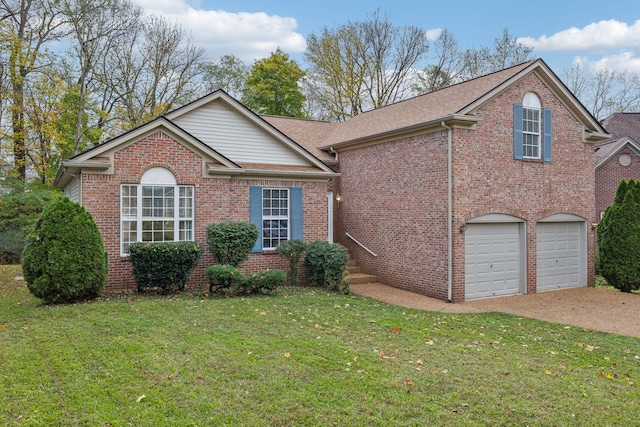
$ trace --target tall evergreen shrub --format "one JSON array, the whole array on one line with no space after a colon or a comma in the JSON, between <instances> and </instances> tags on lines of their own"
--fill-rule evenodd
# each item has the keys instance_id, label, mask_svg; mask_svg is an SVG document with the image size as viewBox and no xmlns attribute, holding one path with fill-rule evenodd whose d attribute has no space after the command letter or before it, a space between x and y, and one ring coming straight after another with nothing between
<instances>
[{"instance_id":1,"label":"tall evergreen shrub","mask_svg":"<svg viewBox=\"0 0 640 427\"><path fill-rule=\"evenodd\" d=\"M607 208L597 229L598 243L598 270L610 285L624 292L640 289L640 182L631 181L627 182L623 181L619 185L613 204Z\"/></svg>"},{"instance_id":2,"label":"tall evergreen shrub","mask_svg":"<svg viewBox=\"0 0 640 427\"><path fill-rule=\"evenodd\" d=\"M62 196L46 205L42 215L36 224L33 233L29 235L22 257L22 269L28 288L33 295L47 303L61 303L97 297L106 282L108 270L107 257L99 230L90 213L81 206Z\"/></svg>"}]
</instances>

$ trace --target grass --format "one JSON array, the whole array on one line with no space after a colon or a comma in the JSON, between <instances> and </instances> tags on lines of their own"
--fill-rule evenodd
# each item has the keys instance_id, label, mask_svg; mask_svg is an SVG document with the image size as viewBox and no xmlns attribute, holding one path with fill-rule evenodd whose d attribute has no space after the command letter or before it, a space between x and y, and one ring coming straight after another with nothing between
<instances>
[{"instance_id":1,"label":"grass","mask_svg":"<svg viewBox=\"0 0 640 427\"><path fill-rule=\"evenodd\" d=\"M31 296L23 283L13 279L20 274L18 267L0 267L0 424L8 426L225 426L308 426L541 425L636 425L640 417L640 340L499 313L455 315L413 310L354 296L347 296L306 288L284 288L272 297L234 298L206 298L201 291L164 296L132 294L102 298L88 303L47 307Z\"/></svg>"}]
</instances>

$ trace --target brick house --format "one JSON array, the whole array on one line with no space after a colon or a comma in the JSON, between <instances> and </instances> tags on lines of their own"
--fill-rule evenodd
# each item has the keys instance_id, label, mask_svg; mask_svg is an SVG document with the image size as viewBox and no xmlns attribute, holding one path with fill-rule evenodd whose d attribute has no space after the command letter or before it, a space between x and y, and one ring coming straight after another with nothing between
<instances>
[{"instance_id":1,"label":"brick house","mask_svg":"<svg viewBox=\"0 0 640 427\"><path fill-rule=\"evenodd\" d=\"M596 162L595 167L596 195L596 217L598 221L608 206L612 204L618 184L623 180L633 179L640 180L640 113L613 113L602 121L602 125L611 136L609 139L597 143L595 147Z\"/></svg>"},{"instance_id":2,"label":"brick house","mask_svg":"<svg viewBox=\"0 0 640 427\"><path fill-rule=\"evenodd\" d=\"M155 188L176 190L175 206L187 207L187 218L172 217L181 238L204 241L204 225L223 219L254 220L262 229L263 242L259 242L247 268L283 266L271 253L279 238L332 239L345 245L359 266L386 284L452 302L569 287L593 285L594 223L595 215L594 144L608 137L603 127L583 107L542 60L535 60L437 91L364 113L340 123L255 115L222 92L217 92L64 162L55 182L67 195L85 205L101 228L110 257L110 287L133 287L125 246L131 241L163 238L161 226L136 208L156 205ZM273 217L264 212L281 194L290 208ZM191 281L204 280L200 268ZM144 196L152 187L154 196Z\"/></svg>"},{"instance_id":3,"label":"brick house","mask_svg":"<svg viewBox=\"0 0 640 427\"><path fill-rule=\"evenodd\" d=\"M128 244L137 241L195 240L203 245L204 255L190 279L190 285L208 283L203 270L214 262L207 250L205 229L208 224L228 220L253 222L261 229L260 237L249 259L243 266L248 272L269 268L285 268L286 262L275 254L275 248L280 241L290 238L299 238L307 241L326 240L329 236L328 210L330 206L329 182L339 176L329 166L290 139L222 91L217 91L205 97L64 161L54 181L71 199L80 203L92 214L102 234L109 261L108 290L133 289L135 284L127 254Z\"/></svg>"}]
</instances>

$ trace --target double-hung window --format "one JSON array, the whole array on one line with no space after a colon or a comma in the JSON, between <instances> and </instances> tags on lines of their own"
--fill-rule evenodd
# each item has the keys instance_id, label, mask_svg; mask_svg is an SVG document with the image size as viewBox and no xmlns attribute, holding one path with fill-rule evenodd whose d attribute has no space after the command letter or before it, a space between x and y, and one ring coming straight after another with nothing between
<instances>
[{"instance_id":1,"label":"double-hung window","mask_svg":"<svg viewBox=\"0 0 640 427\"><path fill-rule=\"evenodd\" d=\"M552 162L552 114L549 108L542 109L540 99L534 93L530 92L524 95L522 104L514 104L514 157L516 160L531 159L541 159L545 162Z\"/></svg>"},{"instance_id":2,"label":"double-hung window","mask_svg":"<svg viewBox=\"0 0 640 427\"><path fill-rule=\"evenodd\" d=\"M540 108L531 108L523 107L523 157L528 158L539 159L541 150L540 149Z\"/></svg>"},{"instance_id":3,"label":"double-hung window","mask_svg":"<svg viewBox=\"0 0 640 427\"><path fill-rule=\"evenodd\" d=\"M264 249L275 249L280 242L288 240L290 235L289 190L280 188L274 189L264 188L262 191L262 237Z\"/></svg>"},{"instance_id":4,"label":"double-hung window","mask_svg":"<svg viewBox=\"0 0 640 427\"><path fill-rule=\"evenodd\" d=\"M294 239L303 239L303 200L301 187L278 188L250 186L250 220L259 229L259 236L252 252L258 252L274 250L282 241Z\"/></svg>"},{"instance_id":5,"label":"double-hung window","mask_svg":"<svg viewBox=\"0 0 640 427\"><path fill-rule=\"evenodd\" d=\"M122 184L121 189L121 253L126 256L130 244L134 242L160 242L193 241L194 205L194 186L177 185L174 177L168 170L161 168L152 168L143 175L140 184Z\"/></svg>"}]
</instances>

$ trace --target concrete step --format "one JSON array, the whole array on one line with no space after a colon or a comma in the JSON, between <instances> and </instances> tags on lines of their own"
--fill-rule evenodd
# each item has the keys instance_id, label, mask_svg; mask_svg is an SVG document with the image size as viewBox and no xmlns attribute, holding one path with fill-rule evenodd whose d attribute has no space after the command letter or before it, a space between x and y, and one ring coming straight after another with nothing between
<instances>
[{"instance_id":1,"label":"concrete step","mask_svg":"<svg viewBox=\"0 0 640 427\"><path fill-rule=\"evenodd\" d=\"M356 265L351 265L353 266L347 265L346 270L349 274L360 273L361 273L361 269Z\"/></svg>"},{"instance_id":2,"label":"concrete step","mask_svg":"<svg viewBox=\"0 0 640 427\"><path fill-rule=\"evenodd\" d=\"M351 273L346 276L346 280L351 284L362 284L375 283L377 280L376 276L374 275L362 273Z\"/></svg>"}]
</instances>

